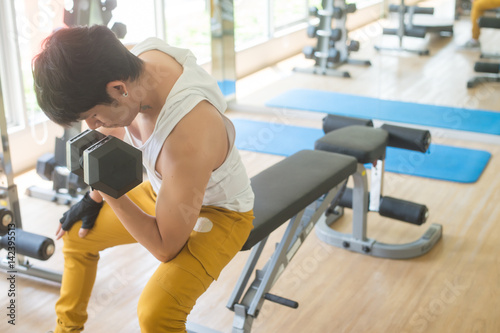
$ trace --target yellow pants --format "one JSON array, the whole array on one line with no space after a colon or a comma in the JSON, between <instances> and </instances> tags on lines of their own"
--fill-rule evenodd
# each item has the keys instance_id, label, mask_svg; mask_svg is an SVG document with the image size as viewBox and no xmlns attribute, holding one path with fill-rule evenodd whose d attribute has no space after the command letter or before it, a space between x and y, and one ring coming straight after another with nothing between
<instances>
[{"instance_id":1,"label":"yellow pants","mask_svg":"<svg viewBox=\"0 0 500 333\"><path fill-rule=\"evenodd\" d=\"M484 12L490 9L500 7L500 0L474 0L472 4L472 8L470 13L472 25L472 38L478 40L480 35L480 29L478 21L481 16L483 16Z\"/></svg>"},{"instance_id":2,"label":"yellow pants","mask_svg":"<svg viewBox=\"0 0 500 333\"><path fill-rule=\"evenodd\" d=\"M142 333L176 332L185 332L185 322L198 297L205 292L208 287L244 244L252 228L253 212L240 213L213 206L203 206L199 217L205 224L195 229L181 252L172 261L160 263L141 294L138 305L138 317ZM82 222L76 223L63 238L64 242L63 251L65 262L60 297L56 304L57 324L56 333L82 331L87 318L87 307L95 280L100 251L113 246L136 242L119 221L110 207L105 203L102 208L94 226L85 238L81 238L77 235ZM148 214L155 215L156 196L149 182L145 182L126 194Z\"/></svg>"}]
</instances>

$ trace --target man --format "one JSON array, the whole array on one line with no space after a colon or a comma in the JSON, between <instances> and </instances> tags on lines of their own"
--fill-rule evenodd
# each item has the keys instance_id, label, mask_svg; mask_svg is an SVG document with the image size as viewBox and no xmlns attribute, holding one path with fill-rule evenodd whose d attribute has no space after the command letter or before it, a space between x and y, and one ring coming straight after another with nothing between
<instances>
[{"instance_id":1,"label":"man","mask_svg":"<svg viewBox=\"0 0 500 333\"><path fill-rule=\"evenodd\" d=\"M480 36L479 18L484 15L485 11L499 7L500 7L500 0L473 0L470 14L472 26L472 36L463 46L463 48L470 49L478 49L480 46L479 36Z\"/></svg>"},{"instance_id":2,"label":"man","mask_svg":"<svg viewBox=\"0 0 500 333\"><path fill-rule=\"evenodd\" d=\"M184 332L186 318L198 298L218 276L222 269L241 248L252 229L254 197L247 174L234 143L235 129L224 114L226 104L215 80L199 67L190 51L169 46L159 39L151 38L134 46L129 52L106 26L64 28L54 33L44 42L41 53L33 59L33 73L38 103L47 116L56 123L65 126L83 119L90 127L123 139L143 151L143 161L149 180L117 199L93 190L63 216L56 236L64 240L63 250L65 261L60 297L56 304L57 324L55 333L81 331L87 318L87 306L95 279L100 250L116 245L139 242L161 262L141 294L138 306L138 318L142 332Z\"/></svg>"}]
</instances>

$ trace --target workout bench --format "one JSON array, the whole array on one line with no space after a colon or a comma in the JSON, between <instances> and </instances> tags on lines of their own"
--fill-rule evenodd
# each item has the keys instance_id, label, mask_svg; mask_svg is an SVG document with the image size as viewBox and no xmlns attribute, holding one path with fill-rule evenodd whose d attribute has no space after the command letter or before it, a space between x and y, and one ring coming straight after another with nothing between
<instances>
[{"instance_id":1,"label":"workout bench","mask_svg":"<svg viewBox=\"0 0 500 333\"><path fill-rule=\"evenodd\" d=\"M373 128L373 123L369 120L329 115L323 121L325 136L317 140L315 144L315 149L354 156L358 162L357 169L353 175L354 189L347 188L337 206L330 207L327 218L320 221L316 228L317 237L326 243L360 253L381 257L396 259L404 259L416 257L427 253L441 237L442 231L442 226L438 224L432 224L426 232L415 242L404 244L387 244L381 243L367 237L367 216L369 211L377 212L382 216L418 225L425 223L429 214L426 206L408 201L390 197L383 197L382 192L386 146L390 146L426 152L430 144L430 132L426 131L383 124L382 128ZM329 227L343 215L344 208L353 208L352 234L345 234L334 230ZM371 186L368 190L368 179L365 164L376 162L371 168ZM344 127L351 121L354 125Z\"/></svg>"},{"instance_id":2,"label":"workout bench","mask_svg":"<svg viewBox=\"0 0 500 333\"><path fill-rule=\"evenodd\" d=\"M412 258L427 253L441 237L442 226L434 223L419 240L408 244L384 244L366 237L367 212L370 198L370 209L377 210L383 215L419 225L424 223L428 216L427 207L403 200L381 196L381 189L384 157L387 145L422 151L427 149L430 143L430 132L386 125L379 129L374 128L371 120L330 115L323 122L326 135L318 140L314 151L305 150L294 154L262 172L250 180L255 193L254 228L242 249L252 251L227 304L228 308L235 312L232 333L250 333L253 321L258 315L264 301L267 300L296 309L299 303L270 293L272 287L302 244L314 226L319 239L329 244L365 254L396 259ZM290 221L280 241L262 270L255 269L269 235L288 220ZM342 216L344 207L353 207L353 235L339 233L330 228L331 224ZM366 171L363 163L376 161L378 165L371 170L376 174L372 178L372 193L368 192ZM217 333L215 331L188 321L187 330L191 333ZM348 176L354 178L354 189L346 188ZM254 270L256 271L254 281L246 287Z\"/></svg>"},{"instance_id":3,"label":"workout bench","mask_svg":"<svg viewBox=\"0 0 500 333\"><path fill-rule=\"evenodd\" d=\"M474 67L474 71L481 73L486 73L479 76L476 76L468 80L467 84L467 88L472 88L483 82L500 82L500 62L489 62L477 61ZM479 24L480 28L500 29L500 18L494 17L488 17L484 16L479 19ZM481 52L480 58L499 58L500 54L488 54Z\"/></svg>"},{"instance_id":4,"label":"workout bench","mask_svg":"<svg viewBox=\"0 0 500 333\"><path fill-rule=\"evenodd\" d=\"M341 196L348 177L356 171L356 160L350 156L311 150L303 150L287 158L256 175L250 180L255 196L254 215L255 213L254 227L242 250L253 249L226 306L235 313L232 332L237 333L250 332L252 324L265 300L274 302L293 308L299 306L296 302L269 293L272 287L317 222L325 216L325 212L332 202L338 201ZM281 239L264 268L256 271L256 275L249 287L245 289L270 234L287 221L290 221ZM187 328L188 332L216 332L188 321Z\"/></svg>"}]
</instances>

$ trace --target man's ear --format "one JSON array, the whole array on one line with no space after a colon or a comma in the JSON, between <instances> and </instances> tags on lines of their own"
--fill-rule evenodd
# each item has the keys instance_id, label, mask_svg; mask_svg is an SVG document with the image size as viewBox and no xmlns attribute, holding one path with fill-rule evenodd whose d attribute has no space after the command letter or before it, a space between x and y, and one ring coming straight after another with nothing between
<instances>
[{"instance_id":1,"label":"man's ear","mask_svg":"<svg viewBox=\"0 0 500 333\"><path fill-rule=\"evenodd\" d=\"M114 99L119 99L117 98L123 97L124 94L128 93L127 87L125 83L125 82L117 80L109 82L108 82L106 86L106 90L109 96Z\"/></svg>"}]
</instances>

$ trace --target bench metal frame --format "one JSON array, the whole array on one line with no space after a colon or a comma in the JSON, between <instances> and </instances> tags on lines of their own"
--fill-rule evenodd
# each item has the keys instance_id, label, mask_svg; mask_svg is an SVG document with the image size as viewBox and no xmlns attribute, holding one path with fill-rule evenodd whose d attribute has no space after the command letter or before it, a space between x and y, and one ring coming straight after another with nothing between
<instances>
[{"instance_id":1,"label":"bench metal frame","mask_svg":"<svg viewBox=\"0 0 500 333\"><path fill-rule=\"evenodd\" d=\"M442 233L442 226L438 224L432 224L424 234L417 240L413 242L404 244L386 244L367 237L367 214L369 210L376 211L376 207L368 207L369 195L371 195L370 205L380 198L381 192L381 187L384 167L383 166L384 161L379 160L376 167L372 167L372 174L371 181L374 188L369 194L368 189L368 183L366 169L363 164L358 163L358 168L356 173L352 175L354 183L352 203L353 216L352 223L352 233L348 234L339 232L332 229L331 225L343 216L344 208L336 206L333 212L326 218L319 221L316 227L316 233L319 239L328 244L356 252L373 256L394 259L407 259L420 256L430 251L441 237Z\"/></svg>"}]
</instances>

